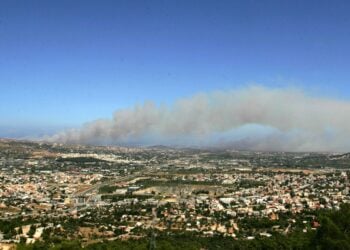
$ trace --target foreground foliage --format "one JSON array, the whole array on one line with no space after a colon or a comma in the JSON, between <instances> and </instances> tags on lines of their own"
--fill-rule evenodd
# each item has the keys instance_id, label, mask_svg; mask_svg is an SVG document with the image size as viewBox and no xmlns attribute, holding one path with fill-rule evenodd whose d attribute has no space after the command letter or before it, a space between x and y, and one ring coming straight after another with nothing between
<instances>
[{"instance_id":1,"label":"foreground foliage","mask_svg":"<svg viewBox=\"0 0 350 250\"><path fill-rule=\"evenodd\" d=\"M324 212L320 214L319 218L321 225L317 230L306 233L299 232L295 232L286 236L277 233L270 238L257 238L253 240L236 240L226 237L201 237L187 233L175 235L158 235L155 244L155 249L164 250L189 250L206 249L210 250L227 249L318 249L323 250L350 249L350 205L347 204L342 206L339 211L334 211ZM19 245L18 250L42 250L46 249L55 250L85 249L90 250L107 250L118 249L125 250L150 249L150 237L138 240L102 242L89 245L83 248L79 241L63 241L54 243L38 242L32 245Z\"/></svg>"}]
</instances>

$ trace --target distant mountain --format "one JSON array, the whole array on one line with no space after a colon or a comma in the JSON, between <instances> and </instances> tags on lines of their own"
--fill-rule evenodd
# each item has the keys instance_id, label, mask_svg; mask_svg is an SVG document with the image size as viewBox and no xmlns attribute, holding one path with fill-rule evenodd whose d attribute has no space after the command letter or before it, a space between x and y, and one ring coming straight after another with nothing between
<instances>
[{"instance_id":1,"label":"distant mountain","mask_svg":"<svg viewBox=\"0 0 350 250\"><path fill-rule=\"evenodd\" d=\"M153 145L151 146L147 146L146 148L150 149L165 150L172 150L175 148L173 147L162 145Z\"/></svg>"},{"instance_id":2,"label":"distant mountain","mask_svg":"<svg viewBox=\"0 0 350 250\"><path fill-rule=\"evenodd\" d=\"M331 155L328 157L332 160L348 159L350 159L350 153L345 153L343 154Z\"/></svg>"}]
</instances>

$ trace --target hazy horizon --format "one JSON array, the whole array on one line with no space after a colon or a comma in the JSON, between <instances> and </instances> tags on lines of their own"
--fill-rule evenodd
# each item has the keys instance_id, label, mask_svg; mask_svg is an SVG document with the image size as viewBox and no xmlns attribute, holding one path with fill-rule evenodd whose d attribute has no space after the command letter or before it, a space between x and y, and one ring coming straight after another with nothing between
<instances>
[{"instance_id":1,"label":"hazy horizon","mask_svg":"<svg viewBox=\"0 0 350 250\"><path fill-rule=\"evenodd\" d=\"M346 32L350 24L349 10L350 3L346 1L309 1L267 1L263 3L256 1L199 1L151 1L105 1L101 3L90 1L31 2L19 1L1 1L0 6L0 137L70 143L105 145L157 145L195 147L217 147L259 151L320 151L343 152L350 151L350 117L350 76L348 72L350 33Z\"/></svg>"}]
</instances>

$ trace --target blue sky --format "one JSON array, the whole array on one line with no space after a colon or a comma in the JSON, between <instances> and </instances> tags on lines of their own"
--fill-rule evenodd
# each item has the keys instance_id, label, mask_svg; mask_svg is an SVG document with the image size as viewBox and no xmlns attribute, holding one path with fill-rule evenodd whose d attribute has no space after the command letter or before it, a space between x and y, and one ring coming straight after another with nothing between
<instances>
[{"instance_id":1,"label":"blue sky","mask_svg":"<svg viewBox=\"0 0 350 250\"><path fill-rule=\"evenodd\" d=\"M78 126L83 123L98 118L110 118L115 110L151 100L157 103L171 103L179 98L191 96L199 92L234 89L255 83L268 87L296 86L313 95L345 100L350 100L350 48L350 1L344 1L187 1L25 1L1 0L0 5L0 131L0 136L15 136L17 127L21 136L33 132L33 127L43 132L66 127Z\"/></svg>"}]
</instances>

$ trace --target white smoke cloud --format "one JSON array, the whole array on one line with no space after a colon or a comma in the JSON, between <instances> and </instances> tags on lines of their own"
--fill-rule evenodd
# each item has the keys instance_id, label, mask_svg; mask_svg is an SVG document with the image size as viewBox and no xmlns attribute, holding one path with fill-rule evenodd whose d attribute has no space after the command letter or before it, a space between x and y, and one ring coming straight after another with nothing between
<instances>
[{"instance_id":1,"label":"white smoke cloud","mask_svg":"<svg viewBox=\"0 0 350 250\"><path fill-rule=\"evenodd\" d=\"M215 146L232 147L238 149L266 150L301 151L350 151L350 102L308 96L303 91L292 89L274 89L258 86L252 86L238 90L201 93L189 98L180 99L171 106L158 106L151 102L147 102L127 109L117 110L112 119L99 120L88 123L79 129L69 130L52 136L48 140L66 143L111 144L158 144L192 146Z\"/></svg>"}]
</instances>

